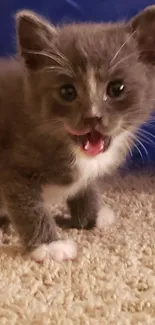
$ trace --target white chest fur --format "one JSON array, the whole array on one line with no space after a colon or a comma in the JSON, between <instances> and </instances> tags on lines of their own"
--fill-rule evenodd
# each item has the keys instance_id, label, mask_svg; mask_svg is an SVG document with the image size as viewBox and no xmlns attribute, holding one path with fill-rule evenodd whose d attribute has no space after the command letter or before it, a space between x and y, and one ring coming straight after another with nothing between
<instances>
[{"instance_id":1,"label":"white chest fur","mask_svg":"<svg viewBox=\"0 0 155 325\"><path fill-rule=\"evenodd\" d=\"M43 200L46 206L46 207L60 202L61 201L65 200L69 197L73 196L82 188L86 187L89 182L96 178L100 175L101 169L103 172L103 155L95 156L97 157L91 158L87 157L87 156L82 155L76 160L75 167L78 168L78 172L79 176L77 181L71 185L67 186L61 186L50 184L52 185L47 185L43 186L42 190L42 194Z\"/></svg>"},{"instance_id":2,"label":"white chest fur","mask_svg":"<svg viewBox=\"0 0 155 325\"><path fill-rule=\"evenodd\" d=\"M69 186L45 185L42 189L42 195L45 206L50 206L66 199L73 196L81 189L87 187L88 183L94 181L98 177L108 173L114 168L112 167L119 165L121 158L126 146L124 145L127 139L128 134L124 132L124 133L117 137L112 143L109 149L104 153L102 153L94 157L90 157L84 154L78 154L76 160L75 166L78 170L79 174L79 178L76 182Z\"/></svg>"}]
</instances>

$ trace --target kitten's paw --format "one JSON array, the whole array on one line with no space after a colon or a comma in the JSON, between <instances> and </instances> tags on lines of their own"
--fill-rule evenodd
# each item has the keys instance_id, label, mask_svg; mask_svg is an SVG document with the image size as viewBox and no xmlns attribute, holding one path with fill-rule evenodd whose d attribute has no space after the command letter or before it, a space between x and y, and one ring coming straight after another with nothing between
<instances>
[{"instance_id":1,"label":"kitten's paw","mask_svg":"<svg viewBox=\"0 0 155 325\"><path fill-rule=\"evenodd\" d=\"M111 208L104 206L106 207L104 207L99 211L98 216L96 220L96 227L99 229L103 229L110 226L110 225L114 223L116 218L114 212Z\"/></svg>"},{"instance_id":2,"label":"kitten's paw","mask_svg":"<svg viewBox=\"0 0 155 325\"><path fill-rule=\"evenodd\" d=\"M58 262L60 262L66 260L72 260L76 258L77 254L77 250L76 245L73 240L69 239L67 240L60 240L54 241L49 244L44 244L35 249L32 253L31 251L31 258L37 262L42 262L46 259L44 258L50 258Z\"/></svg>"},{"instance_id":3,"label":"kitten's paw","mask_svg":"<svg viewBox=\"0 0 155 325\"><path fill-rule=\"evenodd\" d=\"M60 240L53 242L49 245L49 253L51 258L59 262L60 261L67 260L71 260L76 258L77 254L77 249L76 245L74 241L70 239L66 239L68 240Z\"/></svg>"}]
</instances>

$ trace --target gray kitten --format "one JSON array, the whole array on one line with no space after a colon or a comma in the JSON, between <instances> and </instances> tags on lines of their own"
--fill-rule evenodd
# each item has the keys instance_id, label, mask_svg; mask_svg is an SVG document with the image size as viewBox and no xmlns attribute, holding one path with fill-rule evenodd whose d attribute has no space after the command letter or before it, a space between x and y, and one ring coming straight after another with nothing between
<instances>
[{"instance_id":1,"label":"gray kitten","mask_svg":"<svg viewBox=\"0 0 155 325\"><path fill-rule=\"evenodd\" d=\"M70 240L60 240L57 235L55 221L50 212L51 204L56 202L60 198L66 200L71 214L71 219L56 218L60 226L90 229L95 226L101 227L107 210L100 210L99 198L97 188L97 179L106 173L110 173L122 162L133 142L137 129L149 116L153 109L153 100L155 89L155 5L145 10L128 23L106 24L74 24L55 27L42 18L29 11L21 11L16 15L18 45L20 60L0 60L0 170L1 190L1 214L4 220L7 214L15 227L28 251L36 261L44 260L47 255L58 261L76 258L76 245Z\"/></svg>"}]
</instances>

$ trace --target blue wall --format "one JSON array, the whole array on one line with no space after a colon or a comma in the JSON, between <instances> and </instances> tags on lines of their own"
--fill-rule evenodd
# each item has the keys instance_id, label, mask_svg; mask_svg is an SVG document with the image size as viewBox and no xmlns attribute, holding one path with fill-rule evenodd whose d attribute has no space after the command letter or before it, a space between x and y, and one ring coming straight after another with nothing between
<instances>
[{"instance_id":1,"label":"blue wall","mask_svg":"<svg viewBox=\"0 0 155 325\"><path fill-rule=\"evenodd\" d=\"M63 22L78 21L115 21L132 17L145 7L149 5L155 4L155 1L137 0L67 0L1 0L0 5L0 56L5 56L15 52L15 33L13 16L16 11L20 9L31 9L51 19L55 23L63 21ZM142 153L143 157L142 159L137 149L133 153L133 157L128 158L127 164L132 167L133 166L146 164L153 162L155 165L155 144L147 144L143 142L148 152L148 156L142 146L138 146ZM153 136L149 136L150 140L155 143L155 123L150 126L149 123L145 129L145 130L153 134Z\"/></svg>"}]
</instances>

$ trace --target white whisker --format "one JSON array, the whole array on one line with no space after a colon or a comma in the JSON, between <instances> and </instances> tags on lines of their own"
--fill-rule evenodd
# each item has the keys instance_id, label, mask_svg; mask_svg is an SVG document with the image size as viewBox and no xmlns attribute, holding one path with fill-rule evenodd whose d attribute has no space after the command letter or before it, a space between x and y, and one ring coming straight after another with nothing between
<instances>
[{"instance_id":1,"label":"white whisker","mask_svg":"<svg viewBox=\"0 0 155 325\"><path fill-rule=\"evenodd\" d=\"M112 63L116 58L121 51L124 47L130 40L133 36L135 34L136 30L127 38L127 39L121 46L116 53L110 62L110 66Z\"/></svg>"},{"instance_id":2,"label":"white whisker","mask_svg":"<svg viewBox=\"0 0 155 325\"><path fill-rule=\"evenodd\" d=\"M149 161L149 155L147 150L143 143L138 139L137 140L137 141L142 147L145 152L148 159Z\"/></svg>"},{"instance_id":3,"label":"white whisker","mask_svg":"<svg viewBox=\"0 0 155 325\"><path fill-rule=\"evenodd\" d=\"M45 52L44 51L40 51L28 50L24 49L24 52L36 55L39 55L44 56L53 60L53 55Z\"/></svg>"},{"instance_id":4,"label":"white whisker","mask_svg":"<svg viewBox=\"0 0 155 325\"><path fill-rule=\"evenodd\" d=\"M138 54L137 50L136 52L134 52L121 59L109 69L109 72L116 68L118 65L122 63L128 59L132 56L136 54L137 52Z\"/></svg>"},{"instance_id":5,"label":"white whisker","mask_svg":"<svg viewBox=\"0 0 155 325\"><path fill-rule=\"evenodd\" d=\"M143 143L142 144L143 139L142 142L138 137L137 139L137 134L135 134L130 131L125 129L127 131L128 131L130 139L130 140L132 143L134 147L135 147L139 154L142 160L144 161L143 155L142 152L136 143L137 141L139 144L143 149L148 159L149 159L149 155L147 150Z\"/></svg>"},{"instance_id":6,"label":"white whisker","mask_svg":"<svg viewBox=\"0 0 155 325\"><path fill-rule=\"evenodd\" d=\"M51 54L53 53L48 53L44 51L33 51L24 49L25 52L28 53L32 54L33 55L44 56L50 59L55 62L59 65L64 69L67 68L73 75L75 74L73 70L69 64L68 59L56 50L55 49L55 53ZM48 70L48 67L47 68Z\"/></svg>"},{"instance_id":7,"label":"white whisker","mask_svg":"<svg viewBox=\"0 0 155 325\"><path fill-rule=\"evenodd\" d=\"M149 155L147 150L143 144L138 138L134 137L135 141L136 141L140 144L148 158L149 158Z\"/></svg>"},{"instance_id":8,"label":"white whisker","mask_svg":"<svg viewBox=\"0 0 155 325\"><path fill-rule=\"evenodd\" d=\"M155 140L155 135L154 135L150 132L146 130L142 129L141 128L141 132L142 134L146 134L154 138Z\"/></svg>"},{"instance_id":9,"label":"white whisker","mask_svg":"<svg viewBox=\"0 0 155 325\"><path fill-rule=\"evenodd\" d=\"M128 143L126 143L126 146L131 156L132 158L133 156L133 154L131 149Z\"/></svg>"},{"instance_id":10,"label":"white whisker","mask_svg":"<svg viewBox=\"0 0 155 325\"><path fill-rule=\"evenodd\" d=\"M147 144L152 145L155 147L155 142L154 142L150 139L141 134L139 135L138 133L138 138Z\"/></svg>"},{"instance_id":11,"label":"white whisker","mask_svg":"<svg viewBox=\"0 0 155 325\"><path fill-rule=\"evenodd\" d=\"M139 154L143 161L144 161L144 159L141 151L135 143L134 146L137 150Z\"/></svg>"},{"instance_id":12,"label":"white whisker","mask_svg":"<svg viewBox=\"0 0 155 325\"><path fill-rule=\"evenodd\" d=\"M52 66L48 66L50 67L46 67L44 68L39 70L40 72L42 71L47 72L56 71L57 73L58 74L62 74L70 76L68 77L73 77L73 71L70 69L66 69L65 67L63 68L64 67Z\"/></svg>"}]
</instances>

